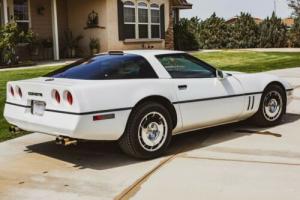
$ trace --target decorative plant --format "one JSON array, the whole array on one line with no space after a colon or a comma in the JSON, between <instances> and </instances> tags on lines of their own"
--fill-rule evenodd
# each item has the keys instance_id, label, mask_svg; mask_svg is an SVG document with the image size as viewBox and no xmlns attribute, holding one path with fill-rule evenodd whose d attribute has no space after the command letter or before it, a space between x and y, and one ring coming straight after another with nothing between
<instances>
[{"instance_id":1,"label":"decorative plant","mask_svg":"<svg viewBox=\"0 0 300 200\"><path fill-rule=\"evenodd\" d=\"M53 47L53 42L52 38L46 38L48 39L44 39L40 42L42 43L42 47L48 49Z\"/></svg>"},{"instance_id":2,"label":"decorative plant","mask_svg":"<svg viewBox=\"0 0 300 200\"><path fill-rule=\"evenodd\" d=\"M90 38L90 44L89 42L90 51L92 55L99 53L100 49L100 40L97 38Z\"/></svg>"},{"instance_id":3,"label":"decorative plant","mask_svg":"<svg viewBox=\"0 0 300 200\"><path fill-rule=\"evenodd\" d=\"M65 42L68 53L68 56L72 58L76 56L76 51L78 51L79 47L79 43L83 38L83 36L81 35L77 35L79 36L74 37L72 31L71 32L70 30L65 32Z\"/></svg>"},{"instance_id":4,"label":"decorative plant","mask_svg":"<svg viewBox=\"0 0 300 200\"><path fill-rule=\"evenodd\" d=\"M13 65L18 63L19 59L19 58L16 54L16 48L19 43L23 43L26 42L29 36L28 33L24 33L24 32L19 30L16 23L10 23L0 28L0 50L1 60L0 62L7 65Z\"/></svg>"},{"instance_id":5,"label":"decorative plant","mask_svg":"<svg viewBox=\"0 0 300 200\"><path fill-rule=\"evenodd\" d=\"M35 56L39 55L40 47L42 46L42 42L38 37L38 35L31 31L29 31L27 35L28 35L27 38L28 48L31 54L31 55Z\"/></svg>"}]
</instances>

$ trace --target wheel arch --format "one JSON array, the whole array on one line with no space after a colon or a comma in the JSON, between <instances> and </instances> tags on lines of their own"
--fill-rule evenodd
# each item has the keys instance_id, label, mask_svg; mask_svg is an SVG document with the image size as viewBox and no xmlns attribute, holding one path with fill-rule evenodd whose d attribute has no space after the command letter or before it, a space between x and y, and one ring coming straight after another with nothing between
<instances>
[{"instance_id":1,"label":"wheel arch","mask_svg":"<svg viewBox=\"0 0 300 200\"><path fill-rule=\"evenodd\" d=\"M178 120L177 116L177 112L174 106L168 98L158 95L150 95L152 96L148 96L138 101L133 108L130 115L131 115L134 109L138 106L146 102L155 102L163 105L169 112L171 116L173 125L173 130L177 125Z\"/></svg>"},{"instance_id":2,"label":"wheel arch","mask_svg":"<svg viewBox=\"0 0 300 200\"><path fill-rule=\"evenodd\" d=\"M287 99L286 90L285 86L284 85L284 84L279 81L273 81L269 83L268 83L266 87L265 86L264 91L265 93L266 89L272 85L276 85L282 88L284 92L285 97L284 95L285 99Z\"/></svg>"},{"instance_id":3,"label":"wheel arch","mask_svg":"<svg viewBox=\"0 0 300 200\"><path fill-rule=\"evenodd\" d=\"M287 97L286 89L284 85L284 84L279 81L274 81L270 82L264 89L264 93L265 92L267 88L273 85L274 85L278 86L282 88L284 92L283 91L284 99L284 103L285 101L284 105L285 103L284 113L286 113L287 101L288 100Z\"/></svg>"}]
</instances>

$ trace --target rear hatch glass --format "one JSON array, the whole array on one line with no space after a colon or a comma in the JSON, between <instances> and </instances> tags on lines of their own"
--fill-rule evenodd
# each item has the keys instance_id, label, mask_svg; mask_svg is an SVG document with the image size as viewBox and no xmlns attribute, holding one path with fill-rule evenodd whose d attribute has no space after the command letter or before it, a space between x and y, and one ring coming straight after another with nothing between
<instances>
[{"instance_id":1,"label":"rear hatch glass","mask_svg":"<svg viewBox=\"0 0 300 200\"><path fill-rule=\"evenodd\" d=\"M158 78L152 67L147 60L143 57L138 55L130 54L119 54L113 55L107 54L99 55L81 60L67 66L59 69L44 76L44 77L59 78L73 79L92 80L100 80L123 79L137 79L154 78Z\"/></svg>"}]
</instances>

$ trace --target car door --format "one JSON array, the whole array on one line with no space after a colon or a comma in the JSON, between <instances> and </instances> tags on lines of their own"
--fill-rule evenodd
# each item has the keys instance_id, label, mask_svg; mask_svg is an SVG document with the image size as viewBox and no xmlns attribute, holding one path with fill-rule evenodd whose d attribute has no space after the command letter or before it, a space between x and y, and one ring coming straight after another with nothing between
<instances>
[{"instance_id":1,"label":"car door","mask_svg":"<svg viewBox=\"0 0 300 200\"><path fill-rule=\"evenodd\" d=\"M171 75L177 95L178 101L172 103L179 105L183 122L183 126L181 131L197 129L198 128L216 125L228 122L235 121L240 116L243 111L245 103L245 98L243 95L243 90L241 85L237 79L233 76L229 75L223 78L218 78L216 75L216 70L207 64L187 54L171 54L167 55L161 55L157 57L161 63L169 73Z\"/></svg>"}]
</instances>

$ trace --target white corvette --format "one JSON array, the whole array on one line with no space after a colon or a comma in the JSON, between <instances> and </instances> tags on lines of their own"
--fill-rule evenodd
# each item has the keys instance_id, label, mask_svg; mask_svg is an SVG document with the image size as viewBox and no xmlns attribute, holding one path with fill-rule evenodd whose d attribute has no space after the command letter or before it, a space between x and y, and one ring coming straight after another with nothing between
<instances>
[{"instance_id":1,"label":"white corvette","mask_svg":"<svg viewBox=\"0 0 300 200\"><path fill-rule=\"evenodd\" d=\"M147 159L157 157L165 151L171 140L172 135L208 127L235 122L251 118L259 126L271 126L279 124L284 114L293 90L288 83L274 76L262 73L256 74L249 74L233 72L223 72L196 58L183 52L168 51L140 50L138 51L110 52L82 60L53 72L43 77L28 80L9 82L7 86L7 98L4 115L8 122L24 130L43 133L57 136L57 141L69 144L78 140L118 140L121 148L127 153L135 157Z\"/></svg>"}]
</instances>

